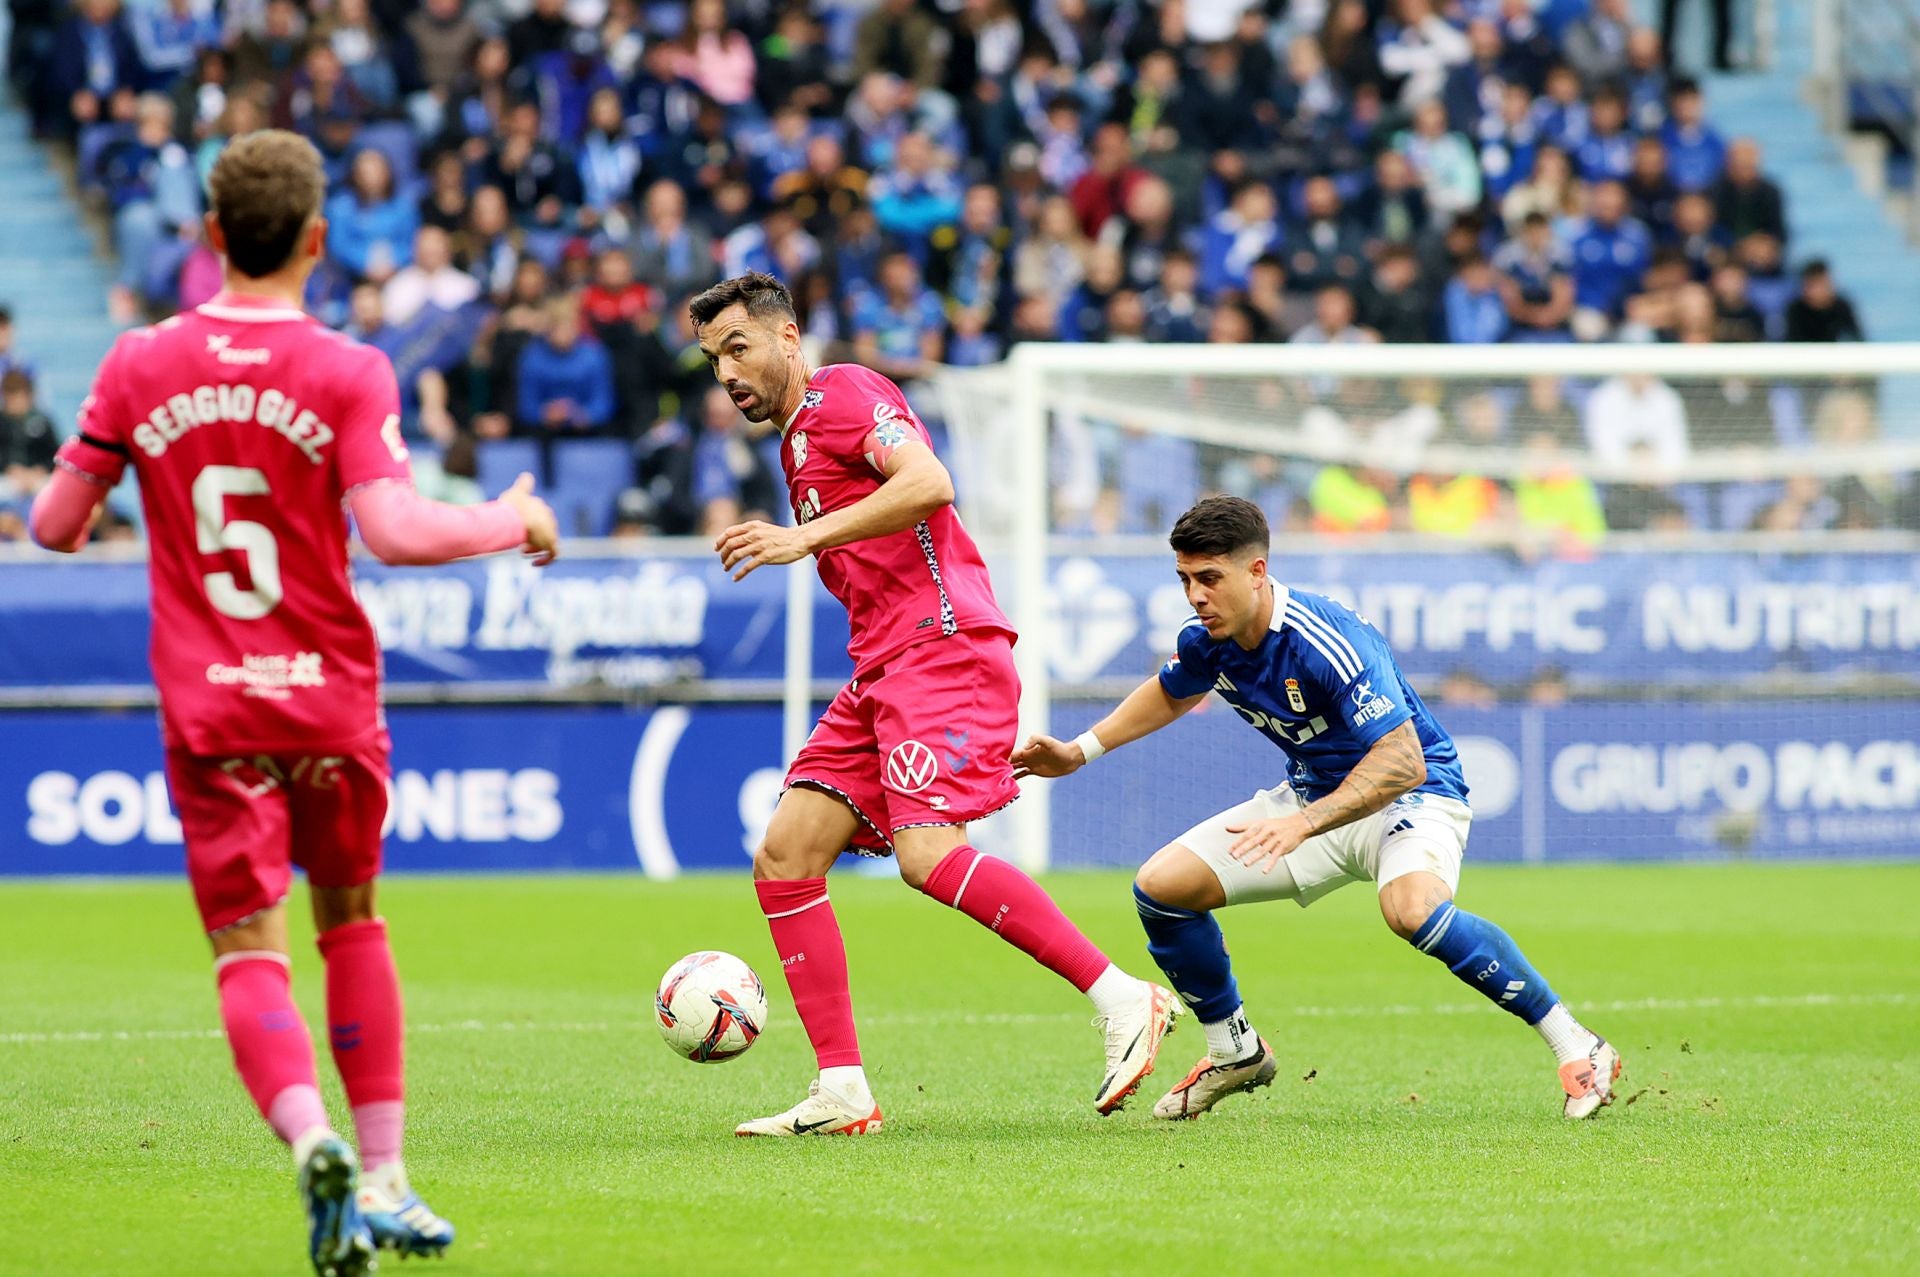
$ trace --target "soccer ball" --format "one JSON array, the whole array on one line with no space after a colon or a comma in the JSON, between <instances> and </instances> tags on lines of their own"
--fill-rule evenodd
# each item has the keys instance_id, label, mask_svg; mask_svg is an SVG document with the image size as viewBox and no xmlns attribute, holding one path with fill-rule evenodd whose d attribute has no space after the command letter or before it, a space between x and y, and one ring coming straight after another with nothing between
<instances>
[{"instance_id":1,"label":"soccer ball","mask_svg":"<svg viewBox=\"0 0 1920 1277\"><path fill-rule=\"evenodd\" d=\"M767 1020L768 1006L764 987L755 972L742 960L724 952L702 951L688 955L672 965L661 980L656 997L656 1014L663 1039L676 1054L696 1062L722 1062L741 1055L757 1040Z\"/></svg>"}]
</instances>

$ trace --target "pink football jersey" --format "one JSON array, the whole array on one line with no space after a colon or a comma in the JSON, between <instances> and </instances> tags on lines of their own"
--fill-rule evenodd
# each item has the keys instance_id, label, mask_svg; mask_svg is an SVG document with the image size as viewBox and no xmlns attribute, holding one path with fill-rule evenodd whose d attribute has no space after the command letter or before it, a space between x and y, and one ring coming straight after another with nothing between
<instances>
[{"instance_id":1,"label":"pink football jersey","mask_svg":"<svg viewBox=\"0 0 1920 1277\"><path fill-rule=\"evenodd\" d=\"M380 731L380 654L373 629L351 590L344 497L358 486L389 480L410 482L393 370L385 355L326 328L299 310L260 299L223 295L207 305L121 337L103 363L61 461L67 469L106 487L118 482L130 462L137 475L147 521L152 599L151 660L167 744L199 754L350 749Z\"/></svg>"},{"instance_id":2,"label":"pink football jersey","mask_svg":"<svg viewBox=\"0 0 1920 1277\"><path fill-rule=\"evenodd\" d=\"M874 667L912 643L969 629L1013 630L994 599L986 563L950 505L907 530L825 550L817 556L821 580L848 611L851 631L848 651L858 671ZM876 490L886 478L881 467L892 450L915 439L931 448L931 440L897 386L886 377L856 364L827 365L814 373L784 433L781 455L795 517L803 524L824 513L849 506Z\"/></svg>"}]
</instances>

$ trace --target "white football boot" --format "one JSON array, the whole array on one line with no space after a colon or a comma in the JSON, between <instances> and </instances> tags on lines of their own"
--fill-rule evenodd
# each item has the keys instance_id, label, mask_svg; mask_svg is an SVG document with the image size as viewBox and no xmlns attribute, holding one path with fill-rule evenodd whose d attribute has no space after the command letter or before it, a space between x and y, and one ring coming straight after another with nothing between
<instances>
[{"instance_id":1,"label":"white football boot","mask_svg":"<svg viewBox=\"0 0 1920 1277\"><path fill-rule=\"evenodd\" d=\"M1568 1119L1585 1119L1613 1102L1615 1082L1623 1073L1623 1063L1617 1051L1604 1039L1596 1035L1588 1056L1568 1061L1559 1068L1559 1077L1565 1094L1564 1113Z\"/></svg>"},{"instance_id":2,"label":"white football boot","mask_svg":"<svg viewBox=\"0 0 1920 1277\"><path fill-rule=\"evenodd\" d=\"M742 1123L736 1129L735 1136L859 1135L877 1133L882 1129L883 1117L880 1108L868 1097L864 1108L823 1087L817 1079L810 1084L807 1098L783 1113Z\"/></svg>"},{"instance_id":3,"label":"white football boot","mask_svg":"<svg viewBox=\"0 0 1920 1277\"><path fill-rule=\"evenodd\" d=\"M1203 1056L1186 1077L1157 1102L1153 1111L1154 1118L1169 1120L1192 1119L1209 1110L1227 1096L1270 1085L1277 1072L1277 1060L1264 1039L1259 1039L1259 1051L1245 1060L1226 1064L1215 1063L1210 1056Z\"/></svg>"},{"instance_id":4,"label":"white football boot","mask_svg":"<svg viewBox=\"0 0 1920 1277\"><path fill-rule=\"evenodd\" d=\"M1184 1010L1170 990L1156 984L1143 984L1143 992L1135 1006L1122 1015L1094 1017L1093 1026L1105 1029L1106 1074L1095 1096L1096 1110L1103 1116L1119 1111L1145 1078L1152 1072L1163 1040Z\"/></svg>"}]
</instances>

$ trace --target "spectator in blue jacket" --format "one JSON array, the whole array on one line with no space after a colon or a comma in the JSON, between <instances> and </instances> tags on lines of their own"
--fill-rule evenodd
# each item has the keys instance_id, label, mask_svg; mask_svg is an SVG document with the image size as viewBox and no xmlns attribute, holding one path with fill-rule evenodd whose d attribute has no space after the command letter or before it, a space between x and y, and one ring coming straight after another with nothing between
<instances>
[{"instance_id":1,"label":"spectator in blue jacket","mask_svg":"<svg viewBox=\"0 0 1920 1277\"><path fill-rule=\"evenodd\" d=\"M129 14L129 30L144 71L146 88L165 91L177 78L194 67L202 51L220 46L220 31L211 0L145 0L132 8Z\"/></svg>"},{"instance_id":2,"label":"spectator in blue jacket","mask_svg":"<svg viewBox=\"0 0 1920 1277\"><path fill-rule=\"evenodd\" d=\"M1582 179L1588 182L1607 181L1624 181L1633 173L1635 138L1625 129L1627 102L1616 90L1606 89L1595 95L1590 107L1588 137L1573 153L1577 170Z\"/></svg>"},{"instance_id":3,"label":"spectator in blue jacket","mask_svg":"<svg viewBox=\"0 0 1920 1277\"><path fill-rule=\"evenodd\" d=\"M567 36L567 48L542 55L532 62L536 92L543 104L551 138L572 145L587 130L589 105L596 94L605 88L619 92L620 84L603 59L600 38L594 29L576 28Z\"/></svg>"},{"instance_id":4,"label":"spectator in blue jacket","mask_svg":"<svg viewBox=\"0 0 1920 1277\"><path fill-rule=\"evenodd\" d=\"M962 186L941 165L933 144L925 133L914 131L903 136L895 146L891 165L876 174L867 191L879 225L912 253L917 261L925 264L932 235L941 228L951 226L958 220L962 205Z\"/></svg>"},{"instance_id":5,"label":"spectator in blue jacket","mask_svg":"<svg viewBox=\"0 0 1920 1277\"><path fill-rule=\"evenodd\" d=\"M329 255L357 277L382 282L410 262L419 216L413 199L396 192L394 175L387 157L377 149L369 146L356 154L351 163L347 188L332 197L326 205Z\"/></svg>"},{"instance_id":6,"label":"spectator in blue jacket","mask_svg":"<svg viewBox=\"0 0 1920 1277\"><path fill-rule=\"evenodd\" d=\"M1578 226L1571 240L1576 309L1588 315L1576 318L1576 326L1603 330L1618 319L1627 296L1637 285L1651 258L1652 240L1647 228L1629 215L1625 189L1620 182L1602 182L1591 191L1591 215Z\"/></svg>"},{"instance_id":7,"label":"spectator in blue jacket","mask_svg":"<svg viewBox=\"0 0 1920 1277\"><path fill-rule=\"evenodd\" d=\"M941 358L945 321L944 311L937 295L923 285L919 267L909 254L896 250L885 257L879 270L879 288L865 292L851 316L858 360L898 381L920 377Z\"/></svg>"},{"instance_id":8,"label":"spectator in blue jacket","mask_svg":"<svg viewBox=\"0 0 1920 1277\"><path fill-rule=\"evenodd\" d=\"M1533 105L1533 118L1537 133L1542 140L1571 154L1587 139L1589 127L1589 111L1582 94L1578 74L1570 67L1558 63L1547 72L1546 93Z\"/></svg>"},{"instance_id":9,"label":"spectator in blue jacket","mask_svg":"<svg viewBox=\"0 0 1920 1277\"><path fill-rule=\"evenodd\" d=\"M1512 340L1523 342L1556 342L1570 340L1568 329L1575 299L1570 249L1555 238L1548 215L1537 210L1526 214L1518 232L1495 252L1492 265L1503 291Z\"/></svg>"},{"instance_id":10,"label":"spectator in blue jacket","mask_svg":"<svg viewBox=\"0 0 1920 1277\"><path fill-rule=\"evenodd\" d=\"M1231 204L1208 221L1203 233L1201 249L1201 294L1213 298L1226 288L1243 288L1253 262L1279 245L1282 235L1274 192L1265 182L1246 178L1235 190Z\"/></svg>"},{"instance_id":11,"label":"spectator in blue jacket","mask_svg":"<svg viewBox=\"0 0 1920 1277\"><path fill-rule=\"evenodd\" d=\"M61 110L50 104L44 110L59 121L63 132L126 116L113 110L116 97L130 98L141 86L142 73L138 53L120 9L119 0L80 0L73 15L57 30L52 55L51 91L58 96Z\"/></svg>"},{"instance_id":12,"label":"spectator in blue jacket","mask_svg":"<svg viewBox=\"0 0 1920 1277\"><path fill-rule=\"evenodd\" d=\"M1705 122L1704 94L1696 81L1685 79L1674 81L1670 95L1670 118L1661 134L1667 150L1669 177L1682 192L1706 189L1718 179L1725 163L1726 147L1721 135Z\"/></svg>"},{"instance_id":13,"label":"spectator in blue jacket","mask_svg":"<svg viewBox=\"0 0 1920 1277\"><path fill-rule=\"evenodd\" d=\"M1486 195L1496 201L1502 200L1513 187L1531 176L1540 141L1532 113L1533 95L1523 83L1515 81L1503 84L1498 113L1483 120L1478 130L1479 160Z\"/></svg>"},{"instance_id":14,"label":"spectator in blue jacket","mask_svg":"<svg viewBox=\"0 0 1920 1277\"><path fill-rule=\"evenodd\" d=\"M520 356L517 373L519 427L529 432L586 433L603 429L614 416L615 399L612 367L604 346L584 335L578 301L571 296L555 299L547 309L547 332L527 344Z\"/></svg>"},{"instance_id":15,"label":"spectator in blue jacket","mask_svg":"<svg viewBox=\"0 0 1920 1277\"><path fill-rule=\"evenodd\" d=\"M595 93L588 108L588 128L578 147L578 163L583 212L590 210L597 221L615 213L622 225L628 225L635 206L644 162L640 146L627 126L618 89L604 87Z\"/></svg>"},{"instance_id":16,"label":"spectator in blue jacket","mask_svg":"<svg viewBox=\"0 0 1920 1277\"><path fill-rule=\"evenodd\" d=\"M102 156L101 167L114 217L114 236L121 269L109 299L109 311L117 323L132 322L140 302L170 300L180 267L196 243L202 209L199 180L190 155L174 138L174 110L170 100L158 94L145 94L138 101L134 136L110 146Z\"/></svg>"},{"instance_id":17,"label":"spectator in blue jacket","mask_svg":"<svg viewBox=\"0 0 1920 1277\"><path fill-rule=\"evenodd\" d=\"M1198 343L1205 340L1211 317L1197 295L1197 265L1191 252L1181 249L1168 254L1164 260L1158 283L1143 296L1147 314L1146 333L1148 340L1158 343Z\"/></svg>"},{"instance_id":18,"label":"spectator in blue jacket","mask_svg":"<svg viewBox=\"0 0 1920 1277\"><path fill-rule=\"evenodd\" d=\"M1447 341L1457 343L1494 343L1503 340L1508 330L1508 316L1498 281L1486 258L1477 252L1462 260L1457 275L1448 283L1444 292L1444 307Z\"/></svg>"}]
</instances>

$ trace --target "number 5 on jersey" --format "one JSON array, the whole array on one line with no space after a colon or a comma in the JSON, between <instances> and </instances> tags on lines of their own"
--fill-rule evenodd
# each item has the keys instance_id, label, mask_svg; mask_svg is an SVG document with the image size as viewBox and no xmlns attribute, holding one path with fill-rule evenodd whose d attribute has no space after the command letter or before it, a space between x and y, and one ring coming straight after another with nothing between
<instances>
[{"instance_id":1,"label":"number 5 on jersey","mask_svg":"<svg viewBox=\"0 0 1920 1277\"><path fill-rule=\"evenodd\" d=\"M271 530L259 522L226 518L226 497L271 495L267 476L257 468L208 464L196 476L192 486L198 549L202 554L245 553L252 588L241 589L231 571L209 572L202 578L209 602L222 614L240 620L257 620L270 614L283 598L277 543Z\"/></svg>"}]
</instances>

